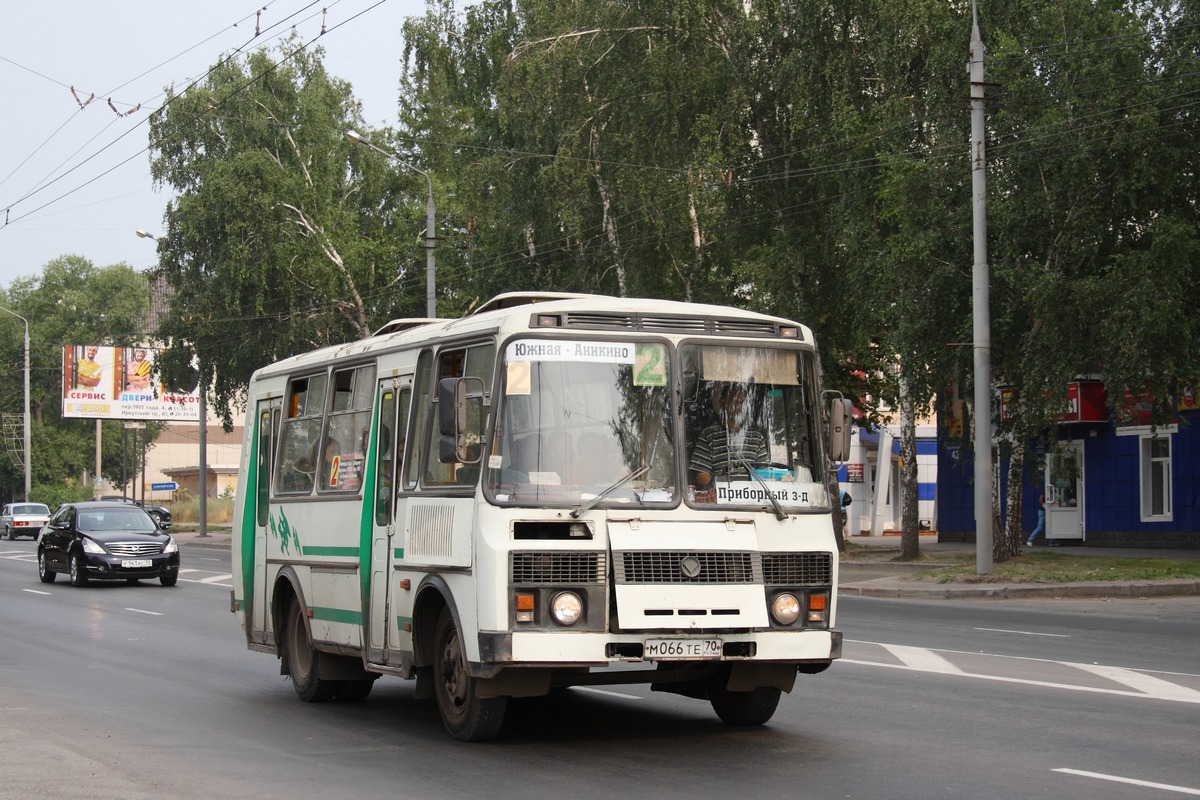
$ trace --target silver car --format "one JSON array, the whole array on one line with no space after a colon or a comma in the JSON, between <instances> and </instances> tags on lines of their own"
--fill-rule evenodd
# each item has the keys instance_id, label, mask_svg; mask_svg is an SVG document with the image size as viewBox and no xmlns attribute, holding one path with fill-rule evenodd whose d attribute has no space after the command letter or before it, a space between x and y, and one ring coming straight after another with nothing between
<instances>
[{"instance_id":1,"label":"silver car","mask_svg":"<svg viewBox=\"0 0 1200 800\"><path fill-rule=\"evenodd\" d=\"M0 513L0 533L5 539L12 540L20 536L28 536L34 539L42 527L48 522L50 511L47 505L40 503L19 502L4 505Z\"/></svg>"}]
</instances>

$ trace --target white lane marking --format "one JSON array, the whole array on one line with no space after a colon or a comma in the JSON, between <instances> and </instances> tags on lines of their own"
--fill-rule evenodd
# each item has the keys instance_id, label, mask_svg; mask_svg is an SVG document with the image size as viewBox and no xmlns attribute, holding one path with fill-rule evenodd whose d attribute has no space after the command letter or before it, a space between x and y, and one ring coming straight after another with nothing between
<instances>
[{"instance_id":1,"label":"white lane marking","mask_svg":"<svg viewBox=\"0 0 1200 800\"><path fill-rule=\"evenodd\" d=\"M123 610L129 611L135 613L158 616L166 616L163 613L140 609L127 607Z\"/></svg>"},{"instance_id":2,"label":"white lane marking","mask_svg":"<svg viewBox=\"0 0 1200 800\"><path fill-rule=\"evenodd\" d=\"M925 648L898 645L884 644L882 646L907 667L918 671L948 674L965 674L961 669L939 654Z\"/></svg>"},{"instance_id":3,"label":"white lane marking","mask_svg":"<svg viewBox=\"0 0 1200 800\"><path fill-rule=\"evenodd\" d=\"M1139 691L1145 694L1170 700L1181 700L1187 702L1200 703L1200 692L1144 673L1117 667L1091 664L1067 664Z\"/></svg>"},{"instance_id":4,"label":"white lane marking","mask_svg":"<svg viewBox=\"0 0 1200 800\"><path fill-rule=\"evenodd\" d=\"M1175 785L1147 781L1119 776L1105 774L1067 768L1055 768L1053 772L1133 785L1196 796L1200 796L1200 789Z\"/></svg>"},{"instance_id":5,"label":"white lane marking","mask_svg":"<svg viewBox=\"0 0 1200 800\"><path fill-rule=\"evenodd\" d=\"M1184 697L1165 698L1157 695L1149 695L1142 692L1100 688L1004 676L959 672L962 677L1006 683L1062 689L1093 693L1146 699L1167 700L1179 702L1200 703L1200 700L1194 700ZM838 662L864 666L923 671L905 664L898 664L842 658ZM1063 664L1069 662L1053 662ZM1068 666L1079 666L1073 664Z\"/></svg>"},{"instance_id":6,"label":"white lane marking","mask_svg":"<svg viewBox=\"0 0 1200 800\"><path fill-rule=\"evenodd\" d=\"M208 584L219 583L230 580L233 578L232 574L221 574L202 579L198 582Z\"/></svg>"},{"instance_id":7,"label":"white lane marking","mask_svg":"<svg viewBox=\"0 0 1200 800\"><path fill-rule=\"evenodd\" d=\"M597 694L633 700L643 700L644 698L639 696L591 687L585 686L575 686L574 690L589 692Z\"/></svg>"},{"instance_id":8,"label":"white lane marking","mask_svg":"<svg viewBox=\"0 0 1200 800\"><path fill-rule=\"evenodd\" d=\"M1049 637L1056 638L1071 638L1070 635L1046 633L1017 630L987 628L977 627L973 630L984 632L994 632L1020 635Z\"/></svg>"},{"instance_id":9,"label":"white lane marking","mask_svg":"<svg viewBox=\"0 0 1200 800\"><path fill-rule=\"evenodd\" d=\"M48 595L52 593L44 591L29 589L22 589L22 591L39 595Z\"/></svg>"}]
</instances>

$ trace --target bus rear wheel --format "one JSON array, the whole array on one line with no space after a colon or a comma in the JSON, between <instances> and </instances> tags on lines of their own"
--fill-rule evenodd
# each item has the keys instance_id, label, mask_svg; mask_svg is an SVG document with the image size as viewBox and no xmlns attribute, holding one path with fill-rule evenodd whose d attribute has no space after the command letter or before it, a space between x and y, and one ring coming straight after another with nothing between
<instances>
[{"instance_id":1,"label":"bus rear wheel","mask_svg":"<svg viewBox=\"0 0 1200 800\"><path fill-rule=\"evenodd\" d=\"M718 716L723 722L729 725L746 727L763 725L771 719L781 698L781 690L774 687L762 687L746 692L736 692L720 687L710 687L709 694L710 703Z\"/></svg>"},{"instance_id":2,"label":"bus rear wheel","mask_svg":"<svg viewBox=\"0 0 1200 800\"><path fill-rule=\"evenodd\" d=\"M502 724L507 702L505 697L481 699L475 695L476 679L470 675L460 634L449 609L442 609L436 627L435 637L434 692L443 722L447 730L454 738L465 741L482 741L492 739L498 734Z\"/></svg>"},{"instance_id":3,"label":"bus rear wheel","mask_svg":"<svg viewBox=\"0 0 1200 800\"><path fill-rule=\"evenodd\" d=\"M310 640L301 604L294 600L290 605L285 641L288 665L294 688L299 697L306 702L325 702L331 699L338 686L338 682L320 679L319 674L320 652L313 647Z\"/></svg>"}]
</instances>

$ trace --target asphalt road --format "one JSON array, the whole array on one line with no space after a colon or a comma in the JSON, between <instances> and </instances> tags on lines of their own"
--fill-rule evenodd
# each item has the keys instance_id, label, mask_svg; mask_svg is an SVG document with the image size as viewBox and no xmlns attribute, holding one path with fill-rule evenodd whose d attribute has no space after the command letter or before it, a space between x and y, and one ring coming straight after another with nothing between
<instances>
[{"instance_id":1,"label":"asphalt road","mask_svg":"<svg viewBox=\"0 0 1200 800\"><path fill-rule=\"evenodd\" d=\"M1195 768L1195 731L1200 729L1200 603L1193 598L1105 602L843 600L838 627L846 633L845 658L822 676L801 676L768 727L741 731L721 725L706 703L627 686L601 691L574 689L541 699L513 702L500 739L486 744L459 744L445 735L434 706L413 700L408 682L384 677L365 703L300 703L272 656L248 651L229 608L229 555L226 550L184 546L181 582L169 590L153 582L72 588L62 579L50 586L38 582L32 541L0 542L0 798L460 798L795 798L1166 798L1200 793L1200 775Z\"/></svg>"}]
</instances>

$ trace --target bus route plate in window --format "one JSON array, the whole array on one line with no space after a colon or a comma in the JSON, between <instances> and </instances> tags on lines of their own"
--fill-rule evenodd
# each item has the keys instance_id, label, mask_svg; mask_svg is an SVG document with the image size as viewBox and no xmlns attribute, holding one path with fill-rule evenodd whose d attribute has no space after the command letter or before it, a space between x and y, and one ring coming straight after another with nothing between
<instances>
[{"instance_id":1,"label":"bus route plate in window","mask_svg":"<svg viewBox=\"0 0 1200 800\"><path fill-rule=\"evenodd\" d=\"M643 642L643 658L647 660L697 659L719 659L723 651L722 640L715 638L696 639L692 638L679 638L675 639L648 639Z\"/></svg>"}]
</instances>

